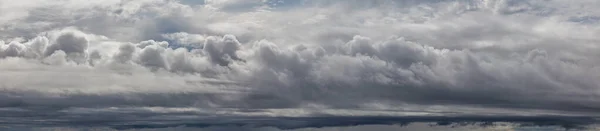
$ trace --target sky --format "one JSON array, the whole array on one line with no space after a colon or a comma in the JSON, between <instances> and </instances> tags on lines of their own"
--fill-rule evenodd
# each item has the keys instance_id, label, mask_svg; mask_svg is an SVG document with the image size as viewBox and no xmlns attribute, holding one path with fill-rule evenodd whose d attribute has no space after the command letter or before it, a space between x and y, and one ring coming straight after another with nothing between
<instances>
[{"instance_id":1,"label":"sky","mask_svg":"<svg viewBox=\"0 0 600 131\"><path fill-rule=\"evenodd\" d=\"M356 130L372 129L391 130L429 127L417 125L389 128L391 121L379 120L375 123L363 121L372 117L391 118L413 118L409 122L456 122L505 122L512 123L553 121L549 123L596 124L600 102L600 26L600 2L594 0L308 0L23 0L0 0L0 127L15 129L22 127L60 127L78 129L85 127L115 129L145 127L180 126L192 121L201 121L210 124L236 123L244 126L206 130L244 130L247 125L285 130L312 130L320 125L328 125L314 130L353 130L338 126L355 124L342 122L325 124L315 122L351 117L363 122ZM394 119L396 125L407 121Z\"/></svg>"}]
</instances>

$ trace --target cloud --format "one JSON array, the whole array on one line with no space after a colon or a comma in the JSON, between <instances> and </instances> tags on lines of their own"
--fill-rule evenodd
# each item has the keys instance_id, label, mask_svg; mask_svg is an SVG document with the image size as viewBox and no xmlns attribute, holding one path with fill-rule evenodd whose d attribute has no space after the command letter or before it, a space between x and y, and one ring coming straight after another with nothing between
<instances>
[{"instance_id":1,"label":"cloud","mask_svg":"<svg viewBox=\"0 0 600 131\"><path fill-rule=\"evenodd\" d=\"M500 130L559 130L562 128L554 127L515 127L514 125L506 124L501 126L495 127L483 127L471 126L461 127L439 126L430 126L433 124L425 123L414 124L405 126L395 125L367 125L361 126L339 127L310 128L296 129L291 129L287 130L270 127L254 128L256 127L238 127L232 126L199 128L183 127L162 128L156 129L131 129L137 131L166 131L170 130L193 131L216 131L235 130L258 131L336 131L340 130L357 131L367 130L404 131L418 130L425 131L431 131L440 130L451 131L470 130L477 131ZM53 130L80 130L91 129L89 128L40 128L38 129L32 129L35 131L42 130L40 131ZM115 130L108 128L90 128L96 130Z\"/></svg>"},{"instance_id":2,"label":"cloud","mask_svg":"<svg viewBox=\"0 0 600 131\"><path fill-rule=\"evenodd\" d=\"M422 109L426 114L447 115L472 115L473 110L478 110L477 115L561 115L565 116L596 115L595 111L600 109L597 90L600 76L597 29L595 19L582 20L577 18L594 18L595 6L594 1L488 0L446 1L430 0L420 1L398 0L366 1L317 1L309 0L287 1L251 1L229 0L196 2L184 0L144 0L88 2L78 0L14 2L0 1L0 52L0 98L0 109L20 109L44 115L55 114L59 117L69 118L80 115L71 111L135 108L183 108L213 110L231 110L227 113L210 111L195 115L218 116L266 116L297 117L307 117L325 115L373 115L362 111L385 111L408 112ZM349 113L323 112L302 113L305 109L328 110L358 110ZM120 110L99 113L107 116L124 114ZM298 112L276 112L280 109L291 109ZM161 113L151 112L139 116L153 116ZM89 118L105 119L100 114Z\"/></svg>"}]
</instances>

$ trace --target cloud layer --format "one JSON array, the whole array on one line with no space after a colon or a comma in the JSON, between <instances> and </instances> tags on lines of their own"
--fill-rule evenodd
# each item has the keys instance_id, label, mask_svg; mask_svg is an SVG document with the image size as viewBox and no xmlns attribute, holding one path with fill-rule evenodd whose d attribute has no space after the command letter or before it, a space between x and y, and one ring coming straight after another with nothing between
<instances>
[{"instance_id":1,"label":"cloud layer","mask_svg":"<svg viewBox=\"0 0 600 131\"><path fill-rule=\"evenodd\" d=\"M595 115L600 106L600 66L598 15L596 8L600 6L593 0L570 1L564 0L473 0L451 1L427 0L324 1L318 0L109 0L92 2L81 0L52 1L46 0L11 1L0 0L0 109L22 115L34 112L50 116L44 119L91 115L83 118L102 118L100 114L120 114L133 110L150 110L148 114L178 114L183 110L204 116L265 116L300 117L330 115L339 116L394 116L421 115L563 115L568 116Z\"/></svg>"}]
</instances>

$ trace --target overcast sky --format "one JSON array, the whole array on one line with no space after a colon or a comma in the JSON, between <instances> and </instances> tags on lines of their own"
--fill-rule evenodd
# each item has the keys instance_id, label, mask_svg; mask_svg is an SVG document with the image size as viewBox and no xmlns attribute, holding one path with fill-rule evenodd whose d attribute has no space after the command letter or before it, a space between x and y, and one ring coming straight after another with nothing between
<instances>
[{"instance_id":1,"label":"overcast sky","mask_svg":"<svg viewBox=\"0 0 600 131\"><path fill-rule=\"evenodd\" d=\"M70 121L93 120L135 120L154 119L160 116L176 120L181 118L211 116L246 117L383 116L466 116L470 115L527 116L557 115L566 116L597 116L600 109L600 3L595 0L93 0L0 0L0 112L1 116L27 123L36 119Z\"/></svg>"}]
</instances>

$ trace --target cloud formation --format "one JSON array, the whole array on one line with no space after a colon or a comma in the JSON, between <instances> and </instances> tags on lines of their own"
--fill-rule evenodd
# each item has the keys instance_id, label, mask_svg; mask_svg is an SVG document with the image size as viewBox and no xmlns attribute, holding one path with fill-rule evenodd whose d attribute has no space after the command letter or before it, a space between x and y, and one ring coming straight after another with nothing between
<instances>
[{"instance_id":1,"label":"cloud formation","mask_svg":"<svg viewBox=\"0 0 600 131\"><path fill-rule=\"evenodd\" d=\"M598 19L596 8L600 6L593 0L570 1L564 0L474 0L452 1L426 0L326 1L314 0L207 0L202 2L189 0L113 0L92 2L79 0L52 1L38 0L16 2L0 0L0 104L0 109L26 111L52 116L43 119L79 116L84 112L98 119L103 118L92 113L116 115L132 109L161 108L166 114L179 113L179 109L200 110L226 110L227 113L208 111L200 115L304 117L326 115L343 116L406 116L406 114L374 114L370 111L420 112L426 115L558 115L571 116L588 115L595 116L600 104L598 89L600 85L600 55ZM353 110L347 114L326 110Z\"/></svg>"}]
</instances>

